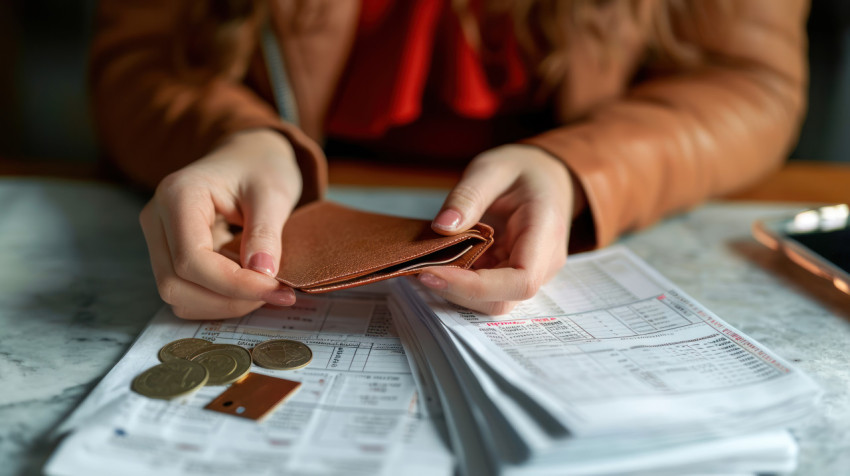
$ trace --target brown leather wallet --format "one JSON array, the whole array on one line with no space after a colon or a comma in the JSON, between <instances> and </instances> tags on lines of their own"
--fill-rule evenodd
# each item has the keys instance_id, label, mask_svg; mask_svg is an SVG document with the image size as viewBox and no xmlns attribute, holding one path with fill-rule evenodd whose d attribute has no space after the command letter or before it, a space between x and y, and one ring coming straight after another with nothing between
<instances>
[{"instance_id":1,"label":"brown leather wallet","mask_svg":"<svg viewBox=\"0 0 850 476\"><path fill-rule=\"evenodd\" d=\"M478 223L468 231L452 236L443 236L432 231L429 221L378 214L355 210L327 201L317 201L296 209L285 224L282 237L282 257L277 279L288 286L309 293L320 293L362 285L398 276L414 274L429 266L449 266L467 269L493 243L493 229L486 224ZM220 252L239 263L241 236L237 236L234 240L224 246Z\"/></svg>"}]
</instances>

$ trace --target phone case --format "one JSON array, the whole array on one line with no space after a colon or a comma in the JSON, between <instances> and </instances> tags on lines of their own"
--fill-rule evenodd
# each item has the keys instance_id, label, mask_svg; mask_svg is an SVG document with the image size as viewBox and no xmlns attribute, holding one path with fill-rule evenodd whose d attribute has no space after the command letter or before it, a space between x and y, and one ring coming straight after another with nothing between
<instances>
[{"instance_id":1,"label":"phone case","mask_svg":"<svg viewBox=\"0 0 850 476\"><path fill-rule=\"evenodd\" d=\"M783 253L793 262L817 276L824 278L832 282L834 286L850 296L850 275L820 254L794 239L781 233L778 228L779 224L775 221L759 220L753 223L751 231L756 240L771 249ZM833 216L838 210L843 216L844 223L837 228L847 227L848 208L846 204L823 207L798 213L797 216L814 213L815 217L821 215L823 210L829 210Z\"/></svg>"},{"instance_id":2,"label":"phone case","mask_svg":"<svg viewBox=\"0 0 850 476\"><path fill-rule=\"evenodd\" d=\"M478 223L468 231L452 236L443 236L432 231L429 221L359 211L328 201L316 201L295 210L284 227L282 238L282 256L277 279L288 286L309 293L320 293L363 285L398 276L415 274L430 266L451 266L467 269L493 243L493 229L486 224ZM239 263L241 236L237 236L234 240L224 246L220 252Z\"/></svg>"}]
</instances>

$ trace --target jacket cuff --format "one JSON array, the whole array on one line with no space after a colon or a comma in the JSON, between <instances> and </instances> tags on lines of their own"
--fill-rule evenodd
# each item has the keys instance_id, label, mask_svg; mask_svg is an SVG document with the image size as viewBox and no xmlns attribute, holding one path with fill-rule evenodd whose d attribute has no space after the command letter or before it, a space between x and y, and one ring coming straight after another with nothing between
<instances>
[{"instance_id":1,"label":"jacket cuff","mask_svg":"<svg viewBox=\"0 0 850 476\"><path fill-rule=\"evenodd\" d=\"M615 204L611 201L612 185L605 177L604 165L595 160L591 149L579 139L555 130L519 141L519 143L539 147L565 163L571 173L583 188L587 207L574 219L570 236L569 250L571 253L604 247L615 241L619 234L615 221L613 208Z\"/></svg>"},{"instance_id":2,"label":"jacket cuff","mask_svg":"<svg viewBox=\"0 0 850 476\"><path fill-rule=\"evenodd\" d=\"M296 160L302 175L302 194L297 206L301 206L310 202L323 198L327 187L327 161L320 146L300 129L288 123L279 122L271 128L282 133L291 144L295 153Z\"/></svg>"}]
</instances>

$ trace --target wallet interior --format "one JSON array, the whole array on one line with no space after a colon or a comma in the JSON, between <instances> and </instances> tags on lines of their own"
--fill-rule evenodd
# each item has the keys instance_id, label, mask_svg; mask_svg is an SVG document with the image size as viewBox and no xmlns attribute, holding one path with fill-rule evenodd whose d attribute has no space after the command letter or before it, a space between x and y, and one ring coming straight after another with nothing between
<instances>
[{"instance_id":1,"label":"wallet interior","mask_svg":"<svg viewBox=\"0 0 850 476\"><path fill-rule=\"evenodd\" d=\"M335 288L342 287L347 287L360 282L366 283L394 276L399 276L415 272L430 266L442 266L449 265L453 262L459 259L474 247L465 241L412 260L406 261L397 265L384 268L368 274L349 279L342 279L327 283ZM323 289L327 286L319 285L308 288L314 292L319 289Z\"/></svg>"}]
</instances>

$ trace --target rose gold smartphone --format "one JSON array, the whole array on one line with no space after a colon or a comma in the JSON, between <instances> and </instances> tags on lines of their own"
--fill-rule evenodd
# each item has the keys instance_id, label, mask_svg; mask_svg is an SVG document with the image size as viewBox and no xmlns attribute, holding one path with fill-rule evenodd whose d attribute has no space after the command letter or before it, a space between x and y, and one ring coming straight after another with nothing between
<instances>
[{"instance_id":1,"label":"rose gold smartphone","mask_svg":"<svg viewBox=\"0 0 850 476\"><path fill-rule=\"evenodd\" d=\"M815 274L831 281L838 289L850 295L850 207L846 204L839 204L803 211L785 218L761 220L754 223L752 231L756 239L768 247L786 254L791 260Z\"/></svg>"}]
</instances>

